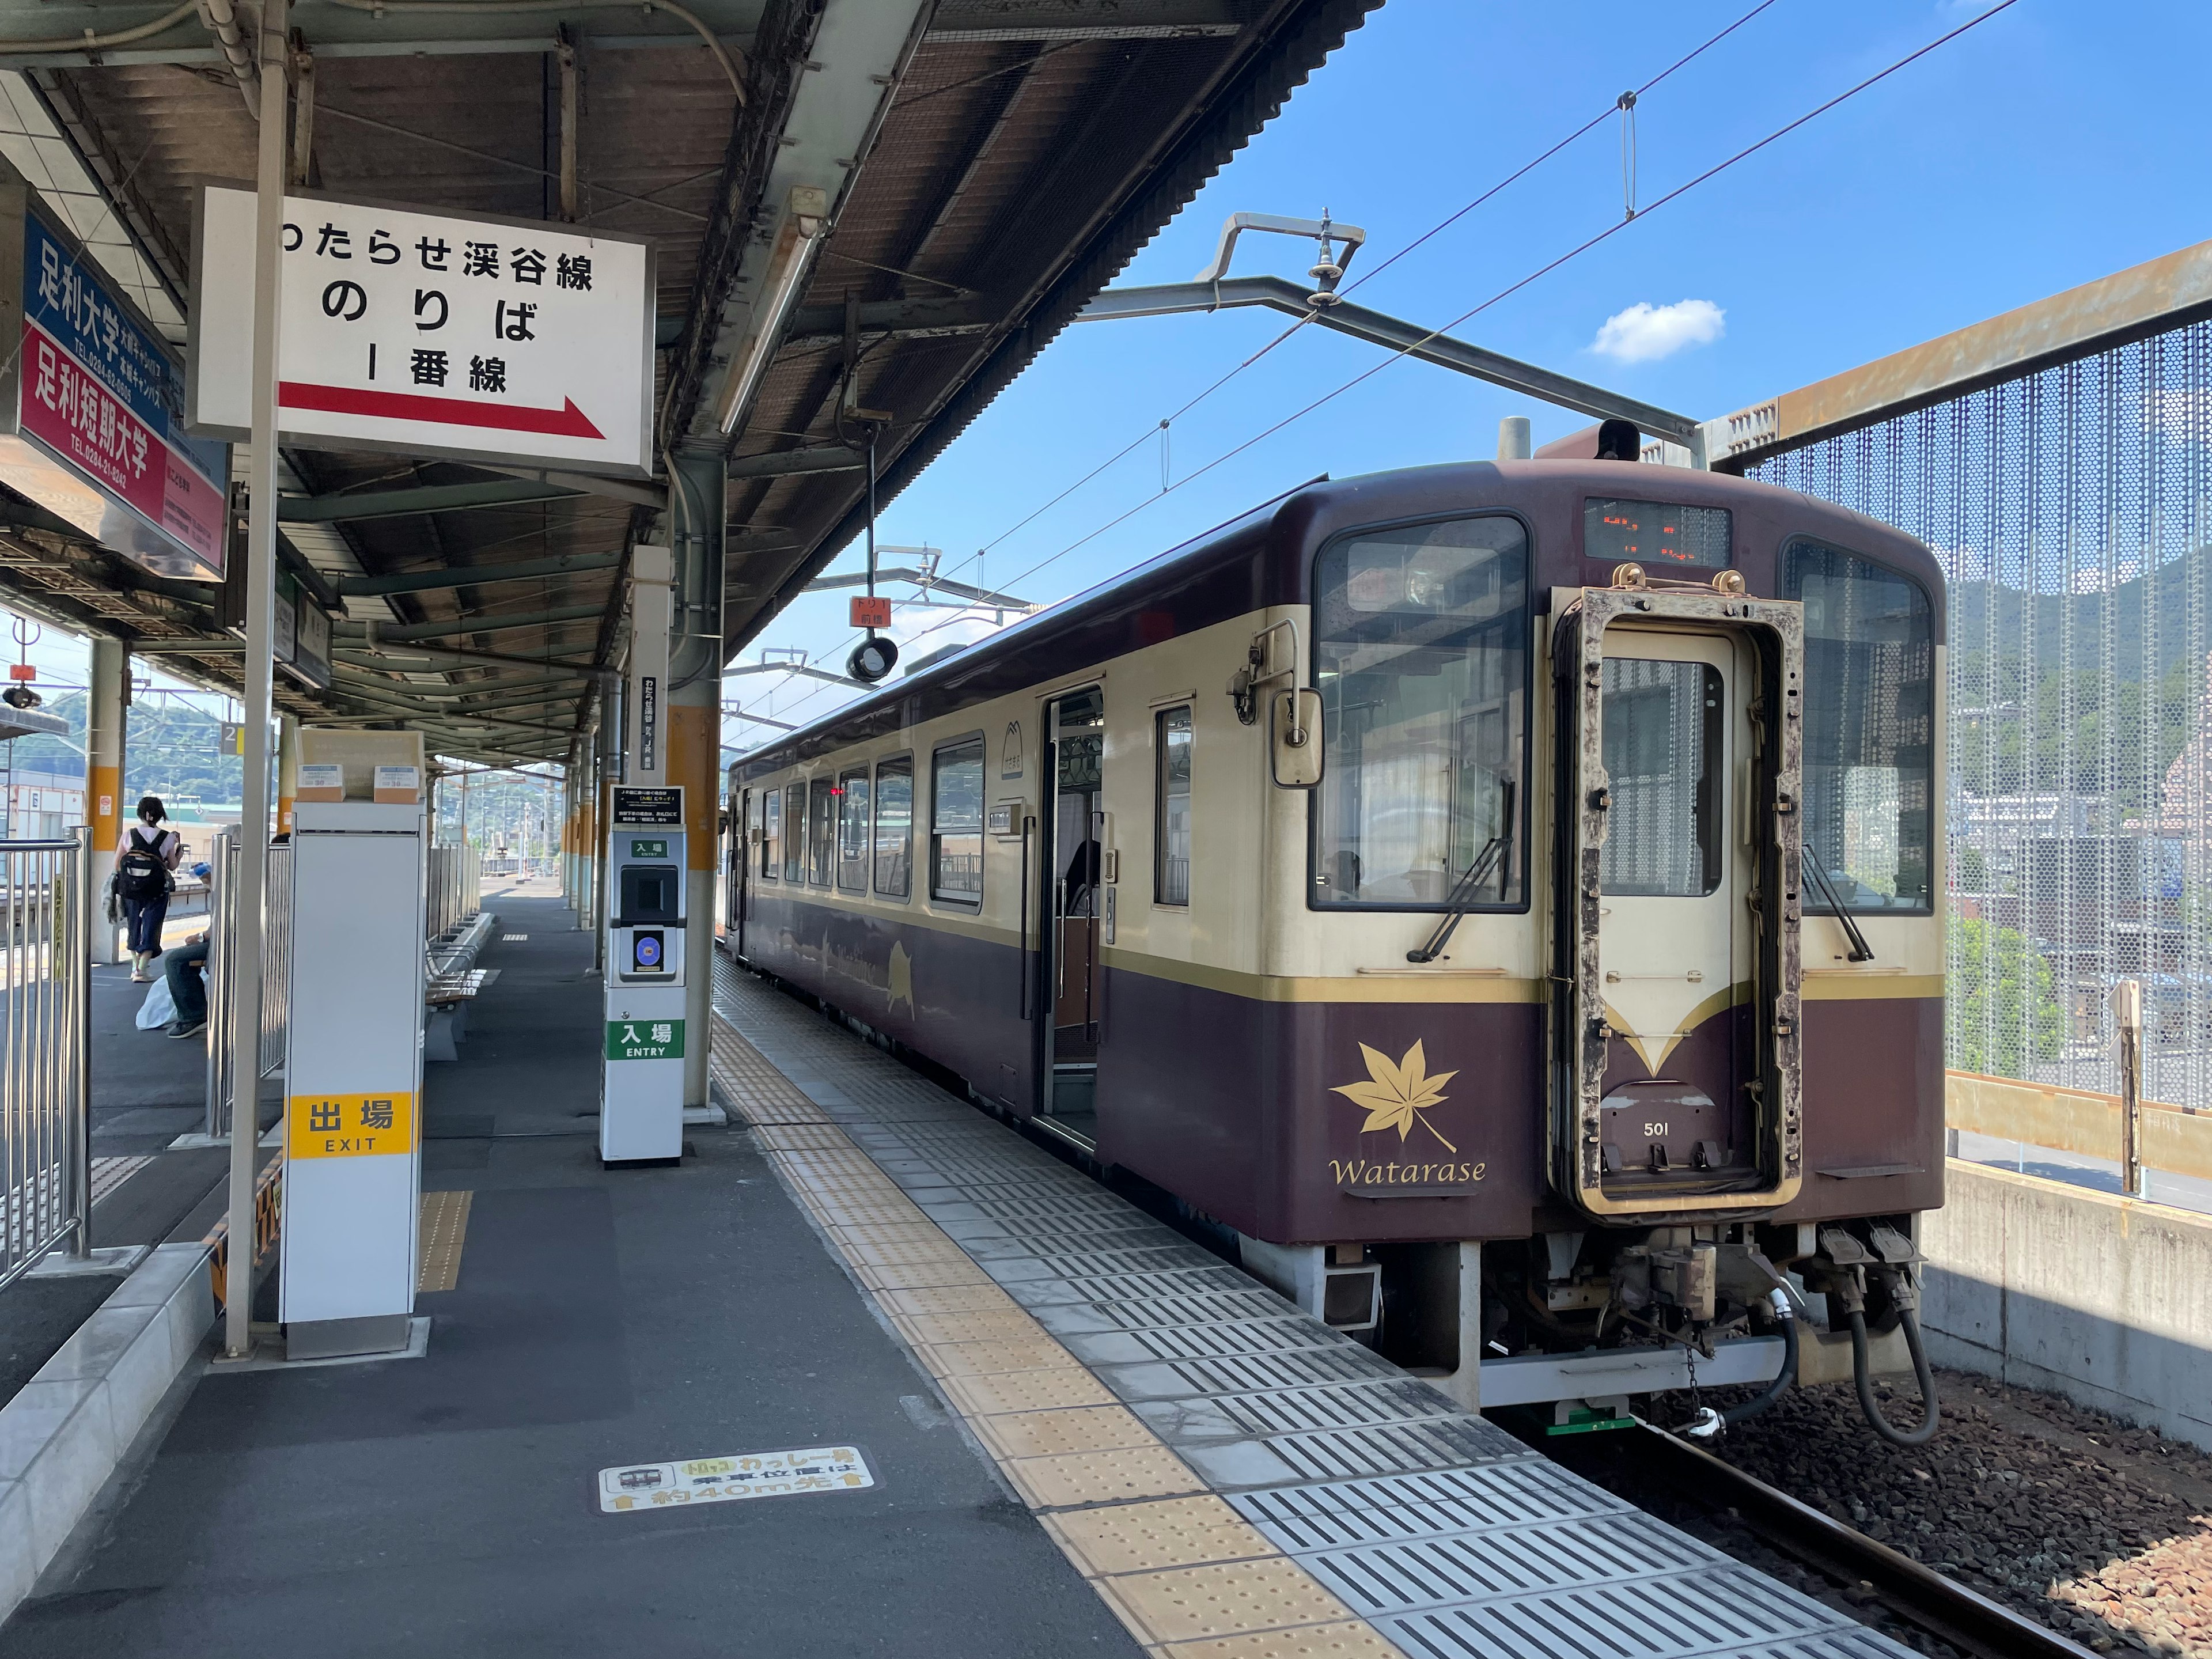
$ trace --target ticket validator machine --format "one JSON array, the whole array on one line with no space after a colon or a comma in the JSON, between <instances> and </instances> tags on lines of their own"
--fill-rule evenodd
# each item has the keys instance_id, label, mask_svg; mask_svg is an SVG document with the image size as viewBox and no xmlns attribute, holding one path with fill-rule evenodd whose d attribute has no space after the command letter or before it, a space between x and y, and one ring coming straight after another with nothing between
<instances>
[{"instance_id":1,"label":"ticket validator machine","mask_svg":"<svg viewBox=\"0 0 2212 1659\"><path fill-rule=\"evenodd\" d=\"M675 1160L682 1154L686 965L684 951L686 848L680 787L613 787L608 850L605 1008L606 1024L599 1139L600 1158L608 1164Z\"/></svg>"}]
</instances>

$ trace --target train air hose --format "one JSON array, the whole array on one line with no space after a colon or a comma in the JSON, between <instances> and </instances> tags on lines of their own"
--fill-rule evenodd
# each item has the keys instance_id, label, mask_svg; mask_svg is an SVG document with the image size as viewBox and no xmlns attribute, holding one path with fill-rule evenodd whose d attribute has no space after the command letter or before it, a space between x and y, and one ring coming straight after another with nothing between
<instances>
[{"instance_id":1,"label":"train air hose","mask_svg":"<svg viewBox=\"0 0 2212 1659\"><path fill-rule=\"evenodd\" d=\"M1870 1426L1884 1439L1899 1446L1918 1446L1931 1439L1938 1427L1940 1411L1936 1385L1925 1354L1917 1316L1911 1308L1899 1309L1899 1317L1923 1402L1923 1420L1913 1429L1901 1431L1886 1419L1873 1394L1869 1339L1863 1311L1855 1308L1847 1314L1852 1345L1855 1389L1863 1413Z\"/></svg>"},{"instance_id":2,"label":"train air hose","mask_svg":"<svg viewBox=\"0 0 2212 1659\"><path fill-rule=\"evenodd\" d=\"M1794 1382L1798 1369L1800 1339L1793 1310L1784 1292L1778 1289L1771 1293L1771 1304L1778 1320L1784 1345L1780 1369L1773 1380L1757 1395L1720 1414L1723 1426L1732 1426L1760 1414L1774 1404Z\"/></svg>"},{"instance_id":3,"label":"train air hose","mask_svg":"<svg viewBox=\"0 0 2212 1659\"><path fill-rule=\"evenodd\" d=\"M1780 1367L1775 1377L1757 1395L1723 1413L1704 1407L1695 1419L1678 1432L1703 1441L1769 1409L1793 1384L1798 1368L1800 1341L1795 1315L1785 1294L1778 1290L1771 1293L1771 1307L1779 1324L1784 1345Z\"/></svg>"}]
</instances>

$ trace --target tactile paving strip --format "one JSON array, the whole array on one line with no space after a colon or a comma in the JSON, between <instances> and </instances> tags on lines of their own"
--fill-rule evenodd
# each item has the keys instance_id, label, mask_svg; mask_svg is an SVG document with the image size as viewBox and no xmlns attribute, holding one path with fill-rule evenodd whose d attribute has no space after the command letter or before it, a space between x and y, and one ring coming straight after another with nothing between
<instances>
[{"instance_id":1,"label":"tactile paving strip","mask_svg":"<svg viewBox=\"0 0 2212 1659\"><path fill-rule=\"evenodd\" d=\"M945 1293L921 1288L880 1292L894 1318L1067 1553L1140 1638L1182 1659L1402 1653L1435 1659L1899 1659L1905 1649L1581 1481L1030 1144L944 1094L963 1121L923 1111L928 1091L894 1061L718 959L716 1013L803 1091L817 1083L817 1103L984 1280L972 1304L890 1301ZM951 1323L953 1317L992 1319L989 1333ZM898 1103L872 1115L850 1108L870 1099Z\"/></svg>"}]
</instances>

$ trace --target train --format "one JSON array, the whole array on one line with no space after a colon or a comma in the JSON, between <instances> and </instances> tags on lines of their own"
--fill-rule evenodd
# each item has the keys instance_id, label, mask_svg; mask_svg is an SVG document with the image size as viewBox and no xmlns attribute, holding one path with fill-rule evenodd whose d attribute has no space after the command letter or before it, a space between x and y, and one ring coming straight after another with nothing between
<instances>
[{"instance_id":1,"label":"train","mask_svg":"<svg viewBox=\"0 0 2212 1659\"><path fill-rule=\"evenodd\" d=\"M1746 1384L1690 1426L1711 1434L1802 1382L1853 1380L1870 1423L1903 1444L1933 1433L1938 1406L1919 1336L1917 1218L1943 1200L1942 574L1927 547L1894 528L1819 500L1729 474L1615 459L1437 465L1305 484L1099 586L933 661L741 757L727 772L725 948L1103 1173L1134 1178L1285 1297L1474 1408L1523 1407L1556 1433L1625 1423L1643 1395ZM1892 1424L1873 1379L1914 1375L1923 1420Z\"/></svg>"}]
</instances>

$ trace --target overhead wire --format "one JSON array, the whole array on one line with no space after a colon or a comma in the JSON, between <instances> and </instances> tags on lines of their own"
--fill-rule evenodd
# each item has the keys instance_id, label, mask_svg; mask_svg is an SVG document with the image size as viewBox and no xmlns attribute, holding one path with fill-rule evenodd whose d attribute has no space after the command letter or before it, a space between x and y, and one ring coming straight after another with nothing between
<instances>
[{"instance_id":1,"label":"overhead wire","mask_svg":"<svg viewBox=\"0 0 2212 1659\"><path fill-rule=\"evenodd\" d=\"M940 574L951 575L979 561L988 552L1119 463L1147 441L1167 432L1181 418L1312 320L1309 316L1297 320L1251 356L1247 357L1171 414L1115 452L1005 531ZM1616 101L1377 264L1369 266L1341 292L1348 294L1391 266L1600 126L1616 112ZM1656 87L1775 4L1779 0L1759 0L1752 8L1646 81L1630 95L1639 96ZM842 654L859 635L854 635L815 660L828 661ZM961 620L957 616L935 623L912 637L918 639ZM798 699L801 703L823 692L817 683ZM1164 462L1162 495L1171 492Z\"/></svg>"},{"instance_id":2,"label":"overhead wire","mask_svg":"<svg viewBox=\"0 0 2212 1659\"><path fill-rule=\"evenodd\" d=\"M1999 0L1982 13L1741 149L1658 198L1631 218L1618 221L1441 325L1226 451L1169 487L1170 494L1292 424L1438 338L1714 178L2014 4L2018 0ZM1012 579L1011 587L1103 534L1161 498L1155 494Z\"/></svg>"},{"instance_id":3,"label":"overhead wire","mask_svg":"<svg viewBox=\"0 0 2212 1659\"><path fill-rule=\"evenodd\" d=\"M1517 293L1796 131L2011 8L2018 0L1996 0L1996 3L1659 196L1632 218L1618 220L1477 304L1258 432L1084 535L1006 582L1008 591L1147 508L1358 386L1425 346ZM1721 39L1774 2L1767 0L1713 39ZM1121 453L1126 454L1154 434L1148 432ZM1282 338L1309 319L1302 319ZM1601 116L1584 132L1607 118Z\"/></svg>"}]
</instances>

